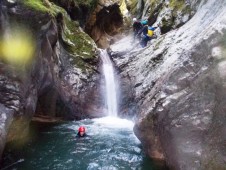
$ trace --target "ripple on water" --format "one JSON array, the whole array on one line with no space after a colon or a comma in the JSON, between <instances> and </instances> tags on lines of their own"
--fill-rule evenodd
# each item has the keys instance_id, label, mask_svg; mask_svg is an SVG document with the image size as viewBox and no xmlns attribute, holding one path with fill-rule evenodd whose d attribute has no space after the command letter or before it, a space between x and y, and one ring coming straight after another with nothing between
<instances>
[{"instance_id":1,"label":"ripple on water","mask_svg":"<svg viewBox=\"0 0 226 170\"><path fill-rule=\"evenodd\" d=\"M62 169L72 170L76 169L81 170L106 170L137 169L142 169L144 156L140 147L140 143L133 133L133 122L126 120L115 118L105 117L107 118L95 119L89 119L75 122L71 122L48 129L41 133L41 140L36 141L27 146L20 155L24 155L26 161L20 163L13 166L18 170L40 170L49 169L64 170ZM85 138L76 138L77 131L80 125L85 126L89 137ZM8 164L10 164L10 160L8 160ZM151 170L151 168L146 169Z\"/></svg>"}]
</instances>

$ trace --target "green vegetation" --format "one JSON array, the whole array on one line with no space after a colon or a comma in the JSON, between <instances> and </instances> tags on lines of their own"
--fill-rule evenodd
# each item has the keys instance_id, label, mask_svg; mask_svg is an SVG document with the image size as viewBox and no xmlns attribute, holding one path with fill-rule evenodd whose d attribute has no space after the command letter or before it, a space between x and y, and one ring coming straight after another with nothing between
<instances>
[{"instance_id":1,"label":"green vegetation","mask_svg":"<svg viewBox=\"0 0 226 170\"><path fill-rule=\"evenodd\" d=\"M43 3L41 0L24 0L23 3L28 6L35 9L40 11L47 12L48 10L48 9Z\"/></svg>"},{"instance_id":2,"label":"green vegetation","mask_svg":"<svg viewBox=\"0 0 226 170\"><path fill-rule=\"evenodd\" d=\"M173 18L174 17L169 17L169 19L166 19L164 16L162 19L162 24L163 26L172 27L174 23Z\"/></svg>"},{"instance_id":3,"label":"green vegetation","mask_svg":"<svg viewBox=\"0 0 226 170\"><path fill-rule=\"evenodd\" d=\"M68 51L71 57L71 63L75 65L79 68L83 70L84 71L88 69L86 68L89 68L88 64L83 60L91 60L95 58L95 48L96 46L94 42L90 36L84 32L83 32L79 26L79 23L71 20L65 11L63 13L63 20L62 39L62 44L64 47L66 51Z\"/></svg>"},{"instance_id":4,"label":"green vegetation","mask_svg":"<svg viewBox=\"0 0 226 170\"><path fill-rule=\"evenodd\" d=\"M95 57L95 53L94 55L95 49L95 44L91 38L86 33L81 30L80 30L78 22L75 22L71 21L69 17L65 14L64 15L64 24L62 32L62 43L65 49L71 54L71 59L72 63L83 70L86 68L86 62L85 64L84 60L94 59Z\"/></svg>"},{"instance_id":5,"label":"green vegetation","mask_svg":"<svg viewBox=\"0 0 226 170\"><path fill-rule=\"evenodd\" d=\"M98 0L73 0L79 4L85 5L88 6L92 9L97 6L98 2Z\"/></svg>"},{"instance_id":6,"label":"green vegetation","mask_svg":"<svg viewBox=\"0 0 226 170\"><path fill-rule=\"evenodd\" d=\"M46 13L55 14L55 12L53 8L49 8L44 2L43 0L23 0L22 2L25 6L40 12ZM45 2L49 2L47 0Z\"/></svg>"},{"instance_id":7,"label":"green vegetation","mask_svg":"<svg viewBox=\"0 0 226 170\"><path fill-rule=\"evenodd\" d=\"M82 57L86 59L91 57L90 56L90 55L93 51L94 42L93 41L88 35L81 30L79 28L79 24L76 22L71 21L68 16L65 15L64 18L64 26L63 33L62 37L68 48L67 48L72 54L84 56Z\"/></svg>"},{"instance_id":8,"label":"green vegetation","mask_svg":"<svg viewBox=\"0 0 226 170\"><path fill-rule=\"evenodd\" d=\"M191 10L190 6L187 6L184 0L170 0L169 6L173 11L173 15L176 16L177 12L182 12L184 14L190 14L192 10Z\"/></svg>"},{"instance_id":9,"label":"green vegetation","mask_svg":"<svg viewBox=\"0 0 226 170\"><path fill-rule=\"evenodd\" d=\"M36 11L46 13L48 13L54 17L55 17L60 13L61 13L63 17L62 26L61 24L62 30L61 29L62 32L58 35L61 35L61 42L67 52L70 54L72 63L83 70L88 67L88 64L83 60L90 60L95 58L95 44L89 35L82 31L80 27L79 28L79 23L71 20L66 11L62 8L52 3L47 0L25 0L22 2L24 6ZM84 3L90 3L95 1L97 0L91 0L87 1L82 2Z\"/></svg>"},{"instance_id":10,"label":"green vegetation","mask_svg":"<svg viewBox=\"0 0 226 170\"><path fill-rule=\"evenodd\" d=\"M154 12L158 7L161 3L161 1L157 0L149 0L150 5L149 14L152 15L154 14Z\"/></svg>"},{"instance_id":11,"label":"green vegetation","mask_svg":"<svg viewBox=\"0 0 226 170\"><path fill-rule=\"evenodd\" d=\"M181 11L185 6L185 4L184 0L170 0L169 6L171 7L169 8L176 9L177 11Z\"/></svg>"}]
</instances>

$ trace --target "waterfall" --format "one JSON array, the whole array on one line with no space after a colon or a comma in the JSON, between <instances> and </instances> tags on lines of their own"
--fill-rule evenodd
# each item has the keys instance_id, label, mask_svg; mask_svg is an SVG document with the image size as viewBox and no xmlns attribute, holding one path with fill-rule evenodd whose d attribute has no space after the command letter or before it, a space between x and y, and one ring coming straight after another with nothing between
<instances>
[{"instance_id":1,"label":"waterfall","mask_svg":"<svg viewBox=\"0 0 226 170\"><path fill-rule=\"evenodd\" d=\"M105 79L105 84L106 90L105 94L107 102L108 115L116 117L117 115L117 97L116 86L114 74L114 69L112 63L108 54L106 50L101 50L100 56L103 62L103 72Z\"/></svg>"}]
</instances>

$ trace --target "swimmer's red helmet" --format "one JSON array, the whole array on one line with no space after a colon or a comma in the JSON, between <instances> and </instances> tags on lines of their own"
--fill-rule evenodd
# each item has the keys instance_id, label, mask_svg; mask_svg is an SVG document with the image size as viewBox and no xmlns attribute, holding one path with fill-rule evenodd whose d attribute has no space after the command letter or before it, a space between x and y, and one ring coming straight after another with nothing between
<instances>
[{"instance_id":1,"label":"swimmer's red helmet","mask_svg":"<svg viewBox=\"0 0 226 170\"><path fill-rule=\"evenodd\" d=\"M80 132L84 132L85 134L85 127L81 126L80 126L78 130Z\"/></svg>"}]
</instances>

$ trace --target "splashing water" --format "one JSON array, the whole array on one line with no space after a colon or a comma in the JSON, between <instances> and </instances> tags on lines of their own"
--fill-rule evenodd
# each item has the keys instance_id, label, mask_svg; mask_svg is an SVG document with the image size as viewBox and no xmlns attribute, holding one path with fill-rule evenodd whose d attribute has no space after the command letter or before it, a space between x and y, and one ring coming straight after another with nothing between
<instances>
[{"instance_id":1,"label":"splashing water","mask_svg":"<svg viewBox=\"0 0 226 170\"><path fill-rule=\"evenodd\" d=\"M4 167L10 166L11 169L24 170L44 170L48 169L65 170L119 170L123 169L134 170L155 170L158 168L153 165L153 163L143 152L139 141L133 133L133 122L123 119L108 117L93 119L88 119L80 121L70 122L50 128L43 129L37 141L34 141L17 153L11 153L9 152L4 154L3 159ZM76 138L77 130L81 125L85 126L88 137L82 138ZM15 161L23 159L23 162L13 164Z\"/></svg>"},{"instance_id":2,"label":"splashing water","mask_svg":"<svg viewBox=\"0 0 226 170\"><path fill-rule=\"evenodd\" d=\"M101 54L100 55L103 62L103 71L105 79L106 91L107 106L108 110L108 115L116 117L117 115L117 99L116 86L114 74L114 71L112 63L106 50L101 50Z\"/></svg>"}]
</instances>

